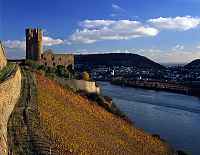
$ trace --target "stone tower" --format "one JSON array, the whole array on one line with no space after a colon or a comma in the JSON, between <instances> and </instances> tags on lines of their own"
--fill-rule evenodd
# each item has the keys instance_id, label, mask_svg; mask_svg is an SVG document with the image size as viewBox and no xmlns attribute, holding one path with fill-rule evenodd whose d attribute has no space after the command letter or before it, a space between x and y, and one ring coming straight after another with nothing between
<instances>
[{"instance_id":1,"label":"stone tower","mask_svg":"<svg viewBox=\"0 0 200 155\"><path fill-rule=\"evenodd\" d=\"M43 52L43 48L42 43L43 33L41 29L35 29L30 28L26 29L26 59L34 60L36 61L40 60L41 56L41 55Z\"/></svg>"}]
</instances>

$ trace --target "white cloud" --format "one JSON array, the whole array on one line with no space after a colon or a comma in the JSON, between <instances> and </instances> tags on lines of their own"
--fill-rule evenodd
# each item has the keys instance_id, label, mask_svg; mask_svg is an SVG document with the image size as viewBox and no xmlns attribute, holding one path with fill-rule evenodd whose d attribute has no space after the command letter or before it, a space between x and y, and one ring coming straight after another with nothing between
<instances>
[{"instance_id":1,"label":"white cloud","mask_svg":"<svg viewBox=\"0 0 200 155\"><path fill-rule=\"evenodd\" d=\"M159 32L158 30L152 27L145 25L138 21L124 20L86 20L80 23L81 29L80 31L79 29L69 37L71 42L80 43L84 43L88 44L98 42L96 41L111 40L128 40L133 38L144 37L151 37L156 36Z\"/></svg>"},{"instance_id":2,"label":"white cloud","mask_svg":"<svg viewBox=\"0 0 200 155\"><path fill-rule=\"evenodd\" d=\"M124 11L124 9L122 9L119 5L115 4L112 4L112 8L115 10L120 11Z\"/></svg>"},{"instance_id":3,"label":"white cloud","mask_svg":"<svg viewBox=\"0 0 200 155\"><path fill-rule=\"evenodd\" d=\"M196 48L199 49L200 49L200 43L199 46L198 44Z\"/></svg>"},{"instance_id":4,"label":"white cloud","mask_svg":"<svg viewBox=\"0 0 200 155\"><path fill-rule=\"evenodd\" d=\"M90 29L97 28L95 29L109 26L112 24L116 22L112 20L86 20L82 22L80 22L80 25L81 27Z\"/></svg>"},{"instance_id":5,"label":"white cloud","mask_svg":"<svg viewBox=\"0 0 200 155\"><path fill-rule=\"evenodd\" d=\"M173 18L171 17L163 18L165 17L161 17L153 19L149 19L148 22L149 23L156 27L156 28L163 29L175 30L184 31L195 28L199 25L200 25L200 19L199 17L185 16L182 17L180 16L176 17Z\"/></svg>"},{"instance_id":6,"label":"white cloud","mask_svg":"<svg viewBox=\"0 0 200 155\"><path fill-rule=\"evenodd\" d=\"M25 41L17 40L8 40L4 42L6 48L15 49L21 49L25 50L26 48L26 43ZM46 46L51 46L63 44L65 42L61 39L54 39L50 37L46 36L43 36L43 45Z\"/></svg>"},{"instance_id":7,"label":"white cloud","mask_svg":"<svg viewBox=\"0 0 200 155\"><path fill-rule=\"evenodd\" d=\"M44 36L43 37L43 45L46 46L51 46L63 44L65 42L61 39L54 39L50 37Z\"/></svg>"},{"instance_id":8,"label":"white cloud","mask_svg":"<svg viewBox=\"0 0 200 155\"><path fill-rule=\"evenodd\" d=\"M25 41L15 40L8 40L4 42L5 46L6 47L12 49L24 49L25 51L26 46Z\"/></svg>"},{"instance_id":9,"label":"white cloud","mask_svg":"<svg viewBox=\"0 0 200 155\"><path fill-rule=\"evenodd\" d=\"M191 62L191 61L199 58L200 56L200 51L196 50L198 51L193 50L189 51L185 50L175 50L177 51L169 50L151 49L143 49L139 50L134 51L138 54L143 55L157 62L162 63L186 63Z\"/></svg>"},{"instance_id":10,"label":"white cloud","mask_svg":"<svg viewBox=\"0 0 200 155\"><path fill-rule=\"evenodd\" d=\"M125 18L129 17L130 19L130 17L127 11L120 6L116 4L112 4L112 13L109 15L112 17L127 17Z\"/></svg>"},{"instance_id":11,"label":"white cloud","mask_svg":"<svg viewBox=\"0 0 200 155\"><path fill-rule=\"evenodd\" d=\"M177 44L176 46L172 47L172 51L180 51L184 50L185 47L183 45Z\"/></svg>"}]
</instances>

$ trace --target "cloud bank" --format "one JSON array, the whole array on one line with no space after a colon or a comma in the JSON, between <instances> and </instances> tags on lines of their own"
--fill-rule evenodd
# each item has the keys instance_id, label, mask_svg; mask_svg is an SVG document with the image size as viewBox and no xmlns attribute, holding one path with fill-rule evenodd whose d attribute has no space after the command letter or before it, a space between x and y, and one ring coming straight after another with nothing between
<instances>
[{"instance_id":1,"label":"cloud bank","mask_svg":"<svg viewBox=\"0 0 200 155\"><path fill-rule=\"evenodd\" d=\"M195 28L200 25L200 18L198 17L185 16L183 17L177 16L179 17L173 17L175 18L170 17L166 17L168 18L161 17L153 19L149 19L147 22L151 24L153 26L159 29L177 30L182 31L187 31L187 30Z\"/></svg>"},{"instance_id":2,"label":"cloud bank","mask_svg":"<svg viewBox=\"0 0 200 155\"><path fill-rule=\"evenodd\" d=\"M139 21L129 20L85 20L81 22L80 21L79 27L69 38L69 42L74 43L78 43L89 44L94 43L99 41L112 40L127 40L140 37L153 37L158 35L160 31L165 30L170 30L185 31L196 28L200 25L200 18L198 17L186 16L179 16L175 17L164 17L154 18L150 19L143 23ZM114 5L112 7L116 9L120 9L121 8L117 5L112 4Z\"/></svg>"},{"instance_id":3,"label":"cloud bank","mask_svg":"<svg viewBox=\"0 0 200 155\"><path fill-rule=\"evenodd\" d=\"M84 43L89 44L94 43L98 41L109 40L127 40L140 37L151 37L155 36L160 32L155 28L151 27L147 25L145 25L138 21L126 20L86 20L80 23L80 25L81 29L77 29L75 33L73 33L70 37L70 41L74 43Z\"/></svg>"},{"instance_id":4,"label":"cloud bank","mask_svg":"<svg viewBox=\"0 0 200 155\"><path fill-rule=\"evenodd\" d=\"M21 41L22 40L8 40L4 42L4 44L6 48L15 49L21 49L25 50L26 46L26 44L25 40ZM61 39L54 39L50 37L46 36L43 36L43 45L49 47L51 46L63 44L65 42Z\"/></svg>"}]
</instances>

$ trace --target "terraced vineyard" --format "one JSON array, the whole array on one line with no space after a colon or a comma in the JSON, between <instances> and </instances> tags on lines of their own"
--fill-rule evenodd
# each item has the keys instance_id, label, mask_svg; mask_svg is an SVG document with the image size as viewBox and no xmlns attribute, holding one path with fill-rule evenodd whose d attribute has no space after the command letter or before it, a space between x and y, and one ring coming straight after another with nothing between
<instances>
[{"instance_id":1,"label":"terraced vineyard","mask_svg":"<svg viewBox=\"0 0 200 155\"><path fill-rule=\"evenodd\" d=\"M56 145L59 150L59 154L66 154L67 149L74 154L91 154L100 155L105 154L114 155L119 154L142 155L168 155L173 154L167 144L147 134L140 130L135 128L131 125L125 121L106 111L95 103L91 102L84 98L76 94L69 90L64 89L55 82L41 75L37 74L38 101L38 105L40 114L41 123L45 132L46 136L57 141Z\"/></svg>"},{"instance_id":2,"label":"terraced vineyard","mask_svg":"<svg viewBox=\"0 0 200 155\"><path fill-rule=\"evenodd\" d=\"M22 71L23 78L22 85L23 88L21 92L21 97L16 106L9 120L8 127L8 138L9 154L14 155L18 155L23 154L27 155L38 154L45 154L43 155L50 154L58 154L51 147L51 140L47 139L41 131L42 131L40 124L37 102L36 86L36 82L33 74L29 71L23 68Z\"/></svg>"},{"instance_id":3,"label":"terraced vineyard","mask_svg":"<svg viewBox=\"0 0 200 155\"><path fill-rule=\"evenodd\" d=\"M39 74L33 73L28 69L22 68L23 81L21 97L14 110L10 118L8 125L8 137L9 155L56 155L79 154L91 154L100 155L105 154L114 155L119 154L142 155L171 155L172 151L167 144L135 128L125 121L108 112L97 104L88 100L73 92L62 87L57 83Z\"/></svg>"}]
</instances>

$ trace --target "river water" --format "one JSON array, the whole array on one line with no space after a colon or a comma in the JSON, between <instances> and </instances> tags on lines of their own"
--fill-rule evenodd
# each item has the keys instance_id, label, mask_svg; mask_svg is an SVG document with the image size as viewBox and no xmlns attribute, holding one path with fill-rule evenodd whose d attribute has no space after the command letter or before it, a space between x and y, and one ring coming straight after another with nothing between
<instances>
[{"instance_id":1,"label":"river water","mask_svg":"<svg viewBox=\"0 0 200 155\"><path fill-rule=\"evenodd\" d=\"M97 82L101 87L102 94L112 97L116 105L134 122L136 127L144 129L144 131L148 132L152 134L158 134L174 147L176 149L180 149L185 151L193 155L200 155L200 98L178 94L158 91L138 89L111 85L110 83L104 82Z\"/></svg>"}]
</instances>

